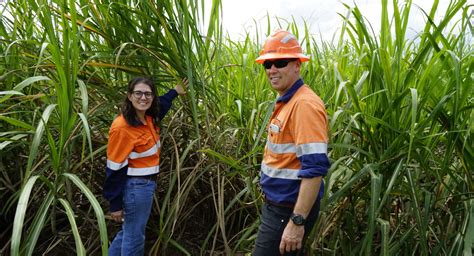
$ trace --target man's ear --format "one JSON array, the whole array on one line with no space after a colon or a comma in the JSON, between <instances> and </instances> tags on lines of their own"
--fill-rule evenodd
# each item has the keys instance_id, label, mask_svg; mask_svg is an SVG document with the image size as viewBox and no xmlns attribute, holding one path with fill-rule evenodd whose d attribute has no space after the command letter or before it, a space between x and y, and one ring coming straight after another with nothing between
<instances>
[{"instance_id":1,"label":"man's ear","mask_svg":"<svg viewBox=\"0 0 474 256\"><path fill-rule=\"evenodd\" d=\"M296 66L295 72L299 74L301 65L301 61L299 60L298 59L295 63L295 68Z\"/></svg>"}]
</instances>

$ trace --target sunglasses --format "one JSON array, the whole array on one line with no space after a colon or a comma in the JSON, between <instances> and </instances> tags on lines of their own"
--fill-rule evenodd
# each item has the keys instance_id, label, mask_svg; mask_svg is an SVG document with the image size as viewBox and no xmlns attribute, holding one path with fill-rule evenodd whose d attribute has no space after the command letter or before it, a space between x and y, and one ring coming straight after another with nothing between
<instances>
[{"instance_id":1,"label":"sunglasses","mask_svg":"<svg viewBox=\"0 0 474 256\"><path fill-rule=\"evenodd\" d=\"M276 68L282 68L287 66L289 62L296 61L296 59L278 59L276 60L268 60L263 63L263 65L265 68L266 69L271 69L271 68L274 64Z\"/></svg>"}]
</instances>

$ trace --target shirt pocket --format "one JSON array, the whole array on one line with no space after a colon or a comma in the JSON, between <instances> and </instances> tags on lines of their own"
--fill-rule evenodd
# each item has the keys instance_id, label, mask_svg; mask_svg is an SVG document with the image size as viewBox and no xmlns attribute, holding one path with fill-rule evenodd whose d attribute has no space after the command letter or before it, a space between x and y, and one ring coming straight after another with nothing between
<instances>
[{"instance_id":1,"label":"shirt pocket","mask_svg":"<svg viewBox=\"0 0 474 256\"><path fill-rule=\"evenodd\" d=\"M276 141L283 131L281 122L277 119L272 119L269 124L268 129L268 131L269 137L272 142Z\"/></svg>"},{"instance_id":2,"label":"shirt pocket","mask_svg":"<svg viewBox=\"0 0 474 256\"><path fill-rule=\"evenodd\" d=\"M135 145L135 151L138 153L142 153L148 150L153 147L154 144L156 144L151 136L147 134L144 134L137 138Z\"/></svg>"}]
</instances>

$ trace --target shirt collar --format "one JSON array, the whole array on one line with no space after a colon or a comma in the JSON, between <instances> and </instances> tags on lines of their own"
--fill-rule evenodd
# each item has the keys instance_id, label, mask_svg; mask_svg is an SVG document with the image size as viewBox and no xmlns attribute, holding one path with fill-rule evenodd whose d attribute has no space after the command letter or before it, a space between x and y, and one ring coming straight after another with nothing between
<instances>
[{"instance_id":1,"label":"shirt collar","mask_svg":"<svg viewBox=\"0 0 474 256\"><path fill-rule=\"evenodd\" d=\"M301 86L305 83L303 81L301 78L297 80L292 86L284 95L277 98L277 103L279 102L283 102L287 103Z\"/></svg>"}]
</instances>

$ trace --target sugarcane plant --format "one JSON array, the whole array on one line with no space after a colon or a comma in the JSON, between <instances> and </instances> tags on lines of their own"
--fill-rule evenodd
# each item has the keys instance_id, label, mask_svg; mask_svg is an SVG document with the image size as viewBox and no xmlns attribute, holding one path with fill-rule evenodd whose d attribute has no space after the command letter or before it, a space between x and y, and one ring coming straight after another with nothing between
<instances>
[{"instance_id":1,"label":"sugarcane plant","mask_svg":"<svg viewBox=\"0 0 474 256\"><path fill-rule=\"evenodd\" d=\"M381 1L380 31L375 31L357 6L346 5L347 11L340 14L341 28L331 41L324 41L312 33L307 22L299 28L295 21L267 16L263 28L257 19L255 31L247 31L242 40L233 39L223 32L221 1L49 0L19 0L1 2L0 45L0 197L2 204L0 224L7 226L0 233L0 239L9 245L0 247L0 254L9 252L14 255L56 252L63 249L80 254L107 254L108 239L118 227L104 218L107 203L100 194L104 175L108 128L117 114L128 80L135 76L147 76L156 80L160 94L185 77L190 80L187 96L179 98L167 118L160 122L162 147L158 187L148 226L147 249L151 255L211 255L217 253L229 255L250 253L255 240L263 198L258 183L267 124L277 94L269 86L264 69L255 63L263 39L277 28L287 29L297 36L312 61L302 64L301 77L325 101L329 119L329 156L333 164L325 180L326 192L322 201L320 217L305 246L311 255L470 255L474 240L473 185L474 152L472 138L474 129L473 62L473 7L467 0L452 0L441 19L437 19L439 1L434 0L431 9L424 11L410 1ZM425 18L424 30L410 35L409 18L416 11Z\"/></svg>"},{"instance_id":2,"label":"sugarcane plant","mask_svg":"<svg viewBox=\"0 0 474 256\"><path fill-rule=\"evenodd\" d=\"M10 25L13 33L4 34L6 40L11 40L5 52L5 59L26 58L36 58L37 63L26 68L32 70L27 73L32 75L4 93L2 100L5 104L12 101L12 95L24 95L21 91L42 91L41 105L29 111L18 111L5 112L1 115L7 122L22 129L23 134L33 134L29 146L29 154L20 189L11 202L17 201L11 241L11 255L32 255L39 236L47 221L51 221L51 231L56 232L56 215L60 212L66 213L75 241L77 255L85 255L85 250L75 219L74 204L71 184L75 185L88 199L94 210L99 231L103 254L107 254L107 232L102 209L92 192L75 174L70 172L75 151L73 147L76 140L83 138L88 149L92 154L91 138L88 120L88 104L87 89L84 82L77 77L80 70L80 52L79 37L80 29L76 21L75 1L64 1L55 3L44 1L19 1L10 3L9 8L13 8L18 12L24 11L36 15L20 19L13 19L2 26ZM16 55L8 51L23 39L12 40L17 37L30 36L30 40L41 39L37 41L31 41L29 52L16 51ZM30 199L41 199L41 203L32 218L26 215ZM24 26L33 26L38 22L43 30L35 31L35 27L17 29ZM37 186L46 188L39 195L32 194ZM28 221L27 234L22 236L25 223L25 216ZM31 104L27 98L14 104ZM61 14L53 15L54 10ZM26 115L30 118L19 118ZM35 56L27 55L35 52ZM21 35L24 31L28 35Z\"/></svg>"}]
</instances>

